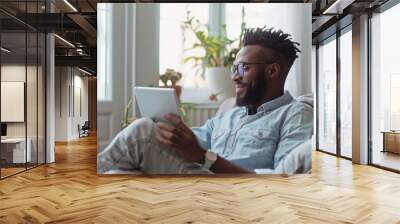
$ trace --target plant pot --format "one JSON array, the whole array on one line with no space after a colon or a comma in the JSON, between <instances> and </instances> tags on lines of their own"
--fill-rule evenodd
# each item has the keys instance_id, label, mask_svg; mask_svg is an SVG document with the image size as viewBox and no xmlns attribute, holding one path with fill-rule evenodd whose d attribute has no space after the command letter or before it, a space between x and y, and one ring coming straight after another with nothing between
<instances>
[{"instance_id":1,"label":"plant pot","mask_svg":"<svg viewBox=\"0 0 400 224\"><path fill-rule=\"evenodd\" d=\"M226 99L235 96L235 92L234 85L233 81L231 80L230 73L229 69L225 67L209 67L211 68L206 68L205 73L205 79L207 83L209 89L211 90L212 94L217 94L217 98L218 102L221 102Z\"/></svg>"}]
</instances>

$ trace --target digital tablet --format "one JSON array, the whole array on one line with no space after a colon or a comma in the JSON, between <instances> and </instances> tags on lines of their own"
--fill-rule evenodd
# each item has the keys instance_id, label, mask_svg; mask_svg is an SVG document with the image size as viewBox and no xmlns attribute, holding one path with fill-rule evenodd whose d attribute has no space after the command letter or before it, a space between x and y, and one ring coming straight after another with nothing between
<instances>
[{"instance_id":1,"label":"digital tablet","mask_svg":"<svg viewBox=\"0 0 400 224\"><path fill-rule=\"evenodd\" d=\"M136 100L141 116L142 117L146 117L151 118L157 120L165 120L164 115L171 113L175 114L180 116L179 103L178 99L175 92L175 89L171 88L166 88L144 87L135 87L134 92Z\"/></svg>"}]
</instances>

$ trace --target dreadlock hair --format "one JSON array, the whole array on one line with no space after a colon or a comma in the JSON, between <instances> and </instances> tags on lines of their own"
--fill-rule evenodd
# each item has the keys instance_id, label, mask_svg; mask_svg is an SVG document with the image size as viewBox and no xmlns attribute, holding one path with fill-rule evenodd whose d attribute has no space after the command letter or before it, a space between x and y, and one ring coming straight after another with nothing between
<instances>
[{"instance_id":1,"label":"dreadlock hair","mask_svg":"<svg viewBox=\"0 0 400 224\"><path fill-rule=\"evenodd\" d=\"M301 52L300 51L297 46L300 46L300 44L291 40L291 35L285 33L281 30L274 30L274 28L269 28L268 30L265 26L261 28L250 28L245 30L243 40L243 46L252 45L259 45L265 48L272 49L280 55L280 59L282 57L286 60L289 70L296 58L298 57L297 52Z\"/></svg>"}]
</instances>

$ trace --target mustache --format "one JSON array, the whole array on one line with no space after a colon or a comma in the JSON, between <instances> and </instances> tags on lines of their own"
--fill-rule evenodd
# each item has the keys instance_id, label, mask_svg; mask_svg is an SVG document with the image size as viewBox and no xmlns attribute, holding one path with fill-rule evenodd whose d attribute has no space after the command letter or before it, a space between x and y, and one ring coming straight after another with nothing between
<instances>
[{"instance_id":1,"label":"mustache","mask_svg":"<svg viewBox=\"0 0 400 224\"><path fill-rule=\"evenodd\" d=\"M235 84L238 85L249 86L250 83L241 81L235 81Z\"/></svg>"}]
</instances>

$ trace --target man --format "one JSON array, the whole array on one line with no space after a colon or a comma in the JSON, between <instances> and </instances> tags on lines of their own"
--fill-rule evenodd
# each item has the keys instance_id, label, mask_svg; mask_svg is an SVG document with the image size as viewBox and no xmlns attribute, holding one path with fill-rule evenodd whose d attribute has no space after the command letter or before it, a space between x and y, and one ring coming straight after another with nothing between
<instances>
[{"instance_id":1,"label":"man","mask_svg":"<svg viewBox=\"0 0 400 224\"><path fill-rule=\"evenodd\" d=\"M246 30L243 41L244 46L238 53L232 69L232 78L236 86L236 108L219 114L205 123L202 127L188 128L177 115L169 114L164 117L171 123L154 123L151 119L145 118L137 120L128 127L119 133L109 146L99 156L99 171L103 173L114 169L121 170L139 169L146 173L155 174L189 173L193 174L214 173L257 173L265 169L274 169L286 155L304 142L310 139L312 134L313 114L312 108L305 104L294 100L288 91L284 91L285 80L293 63L297 57L299 43L292 42L289 35L282 32L264 28Z\"/></svg>"}]
</instances>

